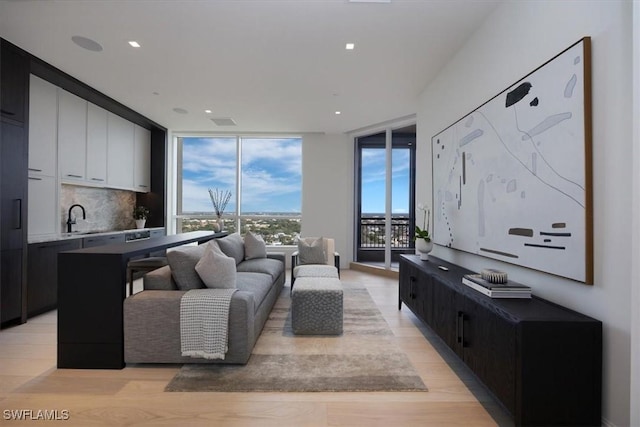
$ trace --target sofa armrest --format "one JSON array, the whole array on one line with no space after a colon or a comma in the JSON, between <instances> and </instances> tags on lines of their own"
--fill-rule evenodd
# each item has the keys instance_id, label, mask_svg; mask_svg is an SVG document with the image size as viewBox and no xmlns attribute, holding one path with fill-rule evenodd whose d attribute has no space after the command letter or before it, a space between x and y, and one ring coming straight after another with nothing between
<instances>
[{"instance_id":1,"label":"sofa armrest","mask_svg":"<svg viewBox=\"0 0 640 427\"><path fill-rule=\"evenodd\" d=\"M170 267L169 266L165 266L147 273L143 277L143 290L178 290L177 286L173 279Z\"/></svg>"},{"instance_id":2,"label":"sofa armrest","mask_svg":"<svg viewBox=\"0 0 640 427\"><path fill-rule=\"evenodd\" d=\"M285 253L281 252L268 252L267 254L267 258L274 259L281 261L283 264L284 266L285 262Z\"/></svg>"}]
</instances>

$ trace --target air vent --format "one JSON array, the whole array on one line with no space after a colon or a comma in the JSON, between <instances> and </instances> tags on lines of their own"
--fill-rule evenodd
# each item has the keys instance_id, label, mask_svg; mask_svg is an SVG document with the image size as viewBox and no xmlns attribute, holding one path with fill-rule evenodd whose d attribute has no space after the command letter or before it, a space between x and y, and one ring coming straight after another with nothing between
<instances>
[{"instance_id":1,"label":"air vent","mask_svg":"<svg viewBox=\"0 0 640 427\"><path fill-rule=\"evenodd\" d=\"M211 118L212 121L218 126L236 126L236 122L231 118Z\"/></svg>"}]
</instances>

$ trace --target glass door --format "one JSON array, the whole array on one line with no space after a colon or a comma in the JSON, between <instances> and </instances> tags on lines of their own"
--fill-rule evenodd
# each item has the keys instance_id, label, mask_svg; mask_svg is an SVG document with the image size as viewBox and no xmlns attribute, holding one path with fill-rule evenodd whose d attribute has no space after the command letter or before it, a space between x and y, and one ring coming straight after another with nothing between
<instances>
[{"instance_id":1,"label":"glass door","mask_svg":"<svg viewBox=\"0 0 640 427\"><path fill-rule=\"evenodd\" d=\"M357 185L358 200L356 216L356 262L395 266L401 253L414 253L414 243L412 239L414 227L414 211L413 200L415 172L415 126L392 131L391 150L387 150L386 133L380 133L356 139L357 153ZM390 215L387 217L387 193L389 189L391 201ZM389 186L387 170L389 163L391 169ZM386 159L390 152L390 162ZM388 236L387 227L391 228Z\"/></svg>"}]
</instances>

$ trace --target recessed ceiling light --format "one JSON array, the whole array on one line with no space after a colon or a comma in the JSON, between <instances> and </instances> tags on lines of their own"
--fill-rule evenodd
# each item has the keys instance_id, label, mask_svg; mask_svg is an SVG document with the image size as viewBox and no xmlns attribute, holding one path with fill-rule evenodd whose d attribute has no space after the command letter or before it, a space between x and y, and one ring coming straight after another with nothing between
<instances>
[{"instance_id":1,"label":"recessed ceiling light","mask_svg":"<svg viewBox=\"0 0 640 427\"><path fill-rule=\"evenodd\" d=\"M341 113L341 111L335 111L336 116L337 115L340 115Z\"/></svg>"},{"instance_id":2,"label":"recessed ceiling light","mask_svg":"<svg viewBox=\"0 0 640 427\"><path fill-rule=\"evenodd\" d=\"M142 46L136 41L129 41L130 46L135 47L133 48L138 48Z\"/></svg>"},{"instance_id":3,"label":"recessed ceiling light","mask_svg":"<svg viewBox=\"0 0 640 427\"><path fill-rule=\"evenodd\" d=\"M176 107L177 108L173 108L173 111L179 114L188 114L188 112L187 110L182 108Z\"/></svg>"},{"instance_id":4,"label":"recessed ceiling light","mask_svg":"<svg viewBox=\"0 0 640 427\"><path fill-rule=\"evenodd\" d=\"M93 40L86 37L76 35L71 37L72 41L77 45L85 49L96 52L99 52L103 50L103 47L97 42Z\"/></svg>"},{"instance_id":5,"label":"recessed ceiling light","mask_svg":"<svg viewBox=\"0 0 640 427\"><path fill-rule=\"evenodd\" d=\"M353 50L355 48L355 44L353 43L347 43L345 47L347 51L348 50Z\"/></svg>"},{"instance_id":6,"label":"recessed ceiling light","mask_svg":"<svg viewBox=\"0 0 640 427\"><path fill-rule=\"evenodd\" d=\"M206 112L204 113L211 114L212 112L212 110L208 109L204 110Z\"/></svg>"}]
</instances>

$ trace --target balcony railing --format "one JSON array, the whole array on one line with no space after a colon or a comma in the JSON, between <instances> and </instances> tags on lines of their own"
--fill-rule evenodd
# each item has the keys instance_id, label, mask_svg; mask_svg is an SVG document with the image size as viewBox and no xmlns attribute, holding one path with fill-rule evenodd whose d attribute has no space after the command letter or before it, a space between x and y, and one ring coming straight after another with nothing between
<instances>
[{"instance_id":1,"label":"balcony railing","mask_svg":"<svg viewBox=\"0 0 640 427\"><path fill-rule=\"evenodd\" d=\"M383 249L385 246L385 219L383 215L362 215L360 222L360 249ZM402 249L403 250L413 248L414 244L411 234L409 216L399 215L393 215L391 221L391 246L392 250Z\"/></svg>"}]
</instances>

